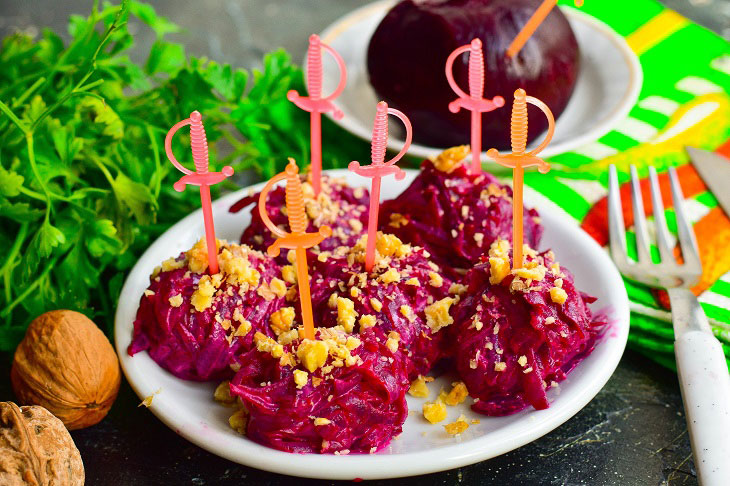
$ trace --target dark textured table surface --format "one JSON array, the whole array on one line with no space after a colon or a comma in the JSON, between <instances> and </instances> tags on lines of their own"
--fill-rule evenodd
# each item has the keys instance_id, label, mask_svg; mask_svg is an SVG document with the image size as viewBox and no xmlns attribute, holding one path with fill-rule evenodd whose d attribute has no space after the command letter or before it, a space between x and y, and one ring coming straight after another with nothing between
<instances>
[{"instance_id":1,"label":"dark textured table surface","mask_svg":"<svg viewBox=\"0 0 730 486\"><path fill-rule=\"evenodd\" d=\"M445 484L556 485L630 485L697 484L692 460L676 375L628 350L618 368L604 389L579 413L553 432L530 444L507 454L475 465L432 475L388 481L378 481L371 484L440 485ZM238 465L213 455L191 444L166 427L146 409L138 407L139 399L124 381L119 397L107 418L98 425L72 434L84 460L88 485L239 485L336 484L331 482L298 479L264 472ZM258 66L263 53L277 46L284 47L300 60L306 48L306 35L319 31L335 19L363 3L355 0L203 0L191 1L159 0L154 2L156 9L186 29L174 39L185 44L188 52L249 68ZM19 29L34 34L47 25L58 31L65 31L66 18L72 13L87 14L91 0L3 0L0 4L0 37ZM725 36L730 38L730 0L666 0L668 5ZM8 360L0 358L0 400L12 400ZM141 29L137 39L141 52L154 40L152 34Z\"/></svg>"}]
</instances>

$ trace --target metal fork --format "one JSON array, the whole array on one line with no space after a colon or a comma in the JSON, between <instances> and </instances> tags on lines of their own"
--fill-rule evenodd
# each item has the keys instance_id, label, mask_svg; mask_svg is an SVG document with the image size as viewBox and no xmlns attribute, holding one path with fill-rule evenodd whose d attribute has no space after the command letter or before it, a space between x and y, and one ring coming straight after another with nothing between
<instances>
[{"instance_id":1,"label":"metal fork","mask_svg":"<svg viewBox=\"0 0 730 486\"><path fill-rule=\"evenodd\" d=\"M678 237L683 263L677 263L672 250L656 170L649 167L651 195L655 224L656 240L662 263L652 263L647 225L636 167L631 165L632 201L638 260L634 262L628 259L624 225L616 167L611 164L609 174L609 223L611 256L622 274L630 279L649 286L666 289L670 299L675 340L675 355L688 428L699 482L704 485L730 485L730 377L720 342L714 337L706 317L696 297L689 289L701 277L702 267L696 240L683 206L684 199L674 167L669 169L672 198L676 216Z\"/></svg>"}]
</instances>

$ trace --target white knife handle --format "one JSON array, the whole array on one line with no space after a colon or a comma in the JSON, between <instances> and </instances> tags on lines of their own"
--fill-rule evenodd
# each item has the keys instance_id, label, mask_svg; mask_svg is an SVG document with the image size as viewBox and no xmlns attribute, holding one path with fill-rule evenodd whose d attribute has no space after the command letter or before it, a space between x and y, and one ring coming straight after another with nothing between
<instances>
[{"instance_id":1,"label":"white knife handle","mask_svg":"<svg viewBox=\"0 0 730 486\"><path fill-rule=\"evenodd\" d=\"M699 483L704 486L730 486L730 376L720 342L709 333L696 330L691 330L682 334L675 342L675 352L679 377L686 417Z\"/></svg>"}]
</instances>

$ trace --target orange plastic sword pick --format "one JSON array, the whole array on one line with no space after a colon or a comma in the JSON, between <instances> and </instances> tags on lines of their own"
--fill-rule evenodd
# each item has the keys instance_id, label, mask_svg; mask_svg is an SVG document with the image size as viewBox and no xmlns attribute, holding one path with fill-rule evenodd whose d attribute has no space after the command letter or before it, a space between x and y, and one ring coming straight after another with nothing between
<instances>
[{"instance_id":1,"label":"orange plastic sword pick","mask_svg":"<svg viewBox=\"0 0 730 486\"><path fill-rule=\"evenodd\" d=\"M557 3L557 0L544 0L512 42L506 52L508 57L512 58L519 52L527 41L534 33ZM583 5L583 0L575 0L575 4L578 8Z\"/></svg>"},{"instance_id":2,"label":"orange plastic sword pick","mask_svg":"<svg viewBox=\"0 0 730 486\"><path fill-rule=\"evenodd\" d=\"M277 238L273 244L267 248L267 253L273 257L278 256L281 248L294 249L296 253L296 266L305 339L314 339L314 330L313 317L306 250L318 244L325 238L330 236L332 232L331 227L322 225L317 233L306 233L308 224L305 209L302 185L298 175L299 171L294 159L290 158L285 171L276 175L265 185L260 194L259 203L259 212L264 223ZM268 216L266 209L266 202L267 196L273 185L282 180L286 180L285 199L288 218L291 233L287 233L275 225Z\"/></svg>"},{"instance_id":3,"label":"orange plastic sword pick","mask_svg":"<svg viewBox=\"0 0 730 486\"><path fill-rule=\"evenodd\" d=\"M538 99L527 95L523 89L515 90L511 121L511 140L512 154L502 155L494 148L490 149L486 154L502 166L513 168L513 268L521 268L523 264L523 183L525 167L537 166L540 173L547 173L550 169L549 164L537 156L548 144L553 137L555 126L554 116L545 103ZM530 152L526 152L528 132L528 123L527 106L528 102L541 109L547 118L549 124L547 133L541 144Z\"/></svg>"}]
</instances>

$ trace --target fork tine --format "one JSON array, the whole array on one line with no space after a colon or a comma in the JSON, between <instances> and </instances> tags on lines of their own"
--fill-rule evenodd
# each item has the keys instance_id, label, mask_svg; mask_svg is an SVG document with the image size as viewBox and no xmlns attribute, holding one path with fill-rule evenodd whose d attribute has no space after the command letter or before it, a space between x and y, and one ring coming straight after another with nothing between
<instances>
[{"instance_id":1,"label":"fork tine","mask_svg":"<svg viewBox=\"0 0 730 486\"><path fill-rule=\"evenodd\" d=\"M625 227L620 197L620 193L616 168L612 163L609 168L609 192L608 197L610 250L612 258L619 268L624 268L628 265L626 243Z\"/></svg>"},{"instance_id":2,"label":"fork tine","mask_svg":"<svg viewBox=\"0 0 730 486\"><path fill-rule=\"evenodd\" d=\"M656 171L655 167L649 167L649 172L651 188L651 194L655 226L657 244L660 254L662 263L672 262L676 262L670 247L671 243L670 236L668 229L664 212L664 208Z\"/></svg>"},{"instance_id":3,"label":"fork tine","mask_svg":"<svg viewBox=\"0 0 730 486\"><path fill-rule=\"evenodd\" d=\"M636 167L631 164L631 190L634 221L634 229L636 237L636 241L638 261L642 263L651 263L651 258L649 248L649 241L646 218L645 215L641 190Z\"/></svg>"},{"instance_id":4,"label":"fork tine","mask_svg":"<svg viewBox=\"0 0 730 486\"><path fill-rule=\"evenodd\" d=\"M684 209L684 198L675 168L670 166L669 172L672 196L676 216L678 237L682 254L685 264L701 268L701 262L697 243L694 232Z\"/></svg>"}]
</instances>

